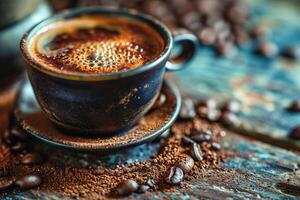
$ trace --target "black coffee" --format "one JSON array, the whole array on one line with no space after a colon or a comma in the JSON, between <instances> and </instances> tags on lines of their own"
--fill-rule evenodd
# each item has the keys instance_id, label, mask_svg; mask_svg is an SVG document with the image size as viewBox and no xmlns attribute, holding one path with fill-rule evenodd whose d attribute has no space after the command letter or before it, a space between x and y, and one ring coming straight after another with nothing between
<instances>
[{"instance_id":1,"label":"black coffee","mask_svg":"<svg viewBox=\"0 0 300 200\"><path fill-rule=\"evenodd\" d=\"M39 63L48 68L55 70L70 72L99 73L102 74L130 70L141 66L158 57L164 49L165 43L160 34L154 29L148 25L138 20L121 17L103 16L84 16L73 19L63 20L52 23L43 29L30 40L30 51L32 55Z\"/></svg>"}]
</instances>

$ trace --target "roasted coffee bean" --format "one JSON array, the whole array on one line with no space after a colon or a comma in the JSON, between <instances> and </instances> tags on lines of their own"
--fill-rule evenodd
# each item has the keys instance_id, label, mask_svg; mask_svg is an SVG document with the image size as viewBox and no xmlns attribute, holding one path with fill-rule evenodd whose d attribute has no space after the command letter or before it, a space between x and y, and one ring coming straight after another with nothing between
<instances>
[{"instance_id":1,"label":"roasted coffee bean","mask_svg":"<svg viewBox=\"0 0 300 200\"><path fill-rule=\"evenodd\" d=\"M218 55L225 56L229 56L233 54L235 50L234 45L230 42L217 42L215 45L215 50Z\"/></svg>"},{"instance_id":2,"label":"roasted coffee bean","mask_svg":"<svg viewBox=\"0 0 300 200\"><path fill-rule=\"evenodd\" d=\"M13 187L15 181L14 178L10 177L3 177L1 178L0 179L0 191L3 191L9 189Z\"/></svg>"},{"instance_id":3,"label":"roasted coffee bean","mask_svg":"<svg viewBox=\"0 0 300 200\"><path fill-rule=\"evenodd\" d=\"M18 140L24 141L27 140L27 134L23 131L16 127L15 127L11 129L11 134L10 132L11 136L12 136Z\"/></svg>"},{"instance_id":4,"label":"roasted coffee bean","mask_svg":"<svg viewBox=\"0 0 300 200\"><path fill-rule=\"evenodd\" d=\"M236 115L236 114L229 112L223 112L220 117L219 120L219 122L223 124L225 126L231 126L236 124L238 120L237 116Z\"/></svg>"},{"instance_id":5,"label":"roasted coffee bean","mask_svg":"<svg viewBox=\"0 0 300 200\"><path fill-rule=\"evenodd\" d=\"M182 169L178 167L173 166L173 167L170 168L168 175L166 178L166 182L169 184L173 185L177 185L180 184L183 179L184 173Z\"/></svg>"},{"instance_id":6,"label":"roasted coffee bean","mask_svg":"<svg viewBox=\"0 0 300 200\"><path fill-rule=\"evenodd\" d=\"M7 145L11 145L15 143L15 142L11 136L10 131L9 129L5 129L2 136L3 138L3 140Z\"/></svg>"},{"instance_id":7,"label":"roasted coffee bean","mask_svg":"<svg viewBox=\"0 0 300 200\"><path fill-rule=\"evenodd\" d=\"M172 6L174 10L178 16L181 16L185 14L193 11L194 10L193 6L189 1L183 0L175 0L171 1Z\"/></svg>"},{"instance_id":8,"label":"roasted coffee bean","mask_svg":"<svg viewBox=\"0 0 300 200\"><path fill-rule=\"evenodd\" d=\"M17 142L17 143L10 146L10 149L15 152L22 152L27 147L26 143L21 142Z\"/></svg>"},{"instance_id":9,"label":"roasted coffee bean","mask_svg":"<svg viewBox=\"0 0 300 200\"><path fill-rule=\"evenodd\" d=\"M239 29L234 30L233 34L234 36L234 41L236 45L241 46L247 42L248 40L249 42L249 36L247 32L241 28L237 28Z\"/></svg>"},{"instance_id":10,"label":"roasted coffee bean","mask_svg":"<svg viewBox=\"0 0 300 200\"><path fill-rule=\"evenodd\" d=\"M37 153L28 153L22 157L21 162L23 164L29 165L32 164L41 164L44 160L43 156Z\"/></svg>"},{"instance_id":11,"label":"roasted coffee bean","mask_svg":"<svg viewBox=\"0 0 300 200\"><path fill-rule=\"evenodd\" d=\"M146 185L150 186L151 188L154 187L155 183L155 181L153 179L149 178L146 183Z\"/></svg>"},{"instance_id":12,"label":"roasted coffee bean","mask_svg":"<svg viewBox=\"0 0 300 200\"><path fill-rule=\"evenodd\" d=\"M166 95L162 93L158 96L158 97L155 103L152 108L152 109L156 109L161 107L162 106L163 106L166 101Z\"/></svg>"},{"instance_id":13,"label":"roasted coffee bean","mask_svg":"<svg viewBox=\"0 0 300 200\"><path fill-rule=\"evenodd\" d=\"M124 181L119 184L116 189L116 194L120 196L127 196L137 191L139 187L138 183L134 180L130 179L125 181Z\"/></svg>"},{"instance_id":14,"label":"roasted coffee bean","mask_svg":"<svg viewBox=\"0 0 300 200\"><path fill-rule=\"evenodd\" d=\"M240 102L239 102L235 100L231 100L226 102L222 105L221 109L222 111L226 111L234 113L238 113L240 111L241 107L241 106Z\"/></svg>"},{"instance_id":15,"label":"roasted coffee bean","mask_svg":"<svg viewBox=\"0 0 300 200\"><path fill-rule=\"evenodd\" d=\"M216 109L217 107L217 101L215 99L209 98L208 99L204 99L199 101L198 103L198 107L205 107L211 109Z\"/></svg>"},{"instance_id":16,"label":"roasted coffee bean","mask_svg":"<svg viewBox=\"0 0 300 200\"><path fill-rule=\"evenodd\" d=\"M182 169L184 173L191 171L194 165L194 161L193 158L187 155L185 155L184 159L183 159L178 163L178 167Z\"/></svg>"},{"instance_id":17,"label":"roasted coffee bean","mask_svg":"<svg viewBox=\"0 0 300 200\"><path fill-rule=\"evenodd\" d=\"M11 145L10 148L13 152L23 152L21 151L25 150L26 146L27 146L26 143L21 142L17 142L17 143Z\"/></svg>"},{"instance_id":18,"label":"roasted coffee bean","mask_svg":"<svg viewBox=\"0 0 300 200\"><path fill-rule=\"evenodd\" d=\"M220 10L220 5L218 0L197 0L199 1L195 1L197 10L198 10L200 14L204 15L209 16L213 15Z\"/></svg>"},{"instance_id":19,"label":"roasted coffee bean","mask_svg":"<svg viewBox=\"0 0 300 200\"><path fill-rule=\"evenodd\" d=\"M199 144L193 143L195 144L191 145L190 152L190 154L194 160L198 161L202 161L203 159L203 154L201 148Z\"/></svg>"},{"instance_id":20,"label":"roasted coffee bean","mask_svg":"<svg viewBox=\"0 0 300 200\"><path fill-rule=\"evenodd\" d=\"M137 192L140 193L144 193L150 189L150 186L148 185L140 185L138 188Z\"/></svg>"},{"instance_id":21,"label":"roasted coffee bean","mask_svg":"<svg viewBox=\"0 0 300 200\"><path fill-rule=\"evenodd\" d=\"M187 136L183 136L182 139L183 144L187 145L191 145L192 144L196 142L194 141L188 137Z\"/></svg>"},{"instance_id":22,"label":"roasted coffee bean","mask_svg":"<svg viewBox=\"0 0 300 200\"><path fill-rule=\"evenodd\" d=\"M191 119L196 116L195 106L193 100L188 98L185 98L182 103L182 105L179 116L182 119Z\"/></svg>"},{"instance_id":23,"label":"roasted coffee bean","mask_svg":"<svg viewBox=\"0 0 300 200\"><path fill-rule=\"evenodd\" d=\"M199 107L197 110L197 112L200 117L210 121L213 122L218 120L220 116L221 112L218 110L213 108Z\"/></svg>"},{"instance_id":24,"label":"roasted coffee bean","mask_svg":"<svg viewBox=\"0 0 300 200\"><path fill-rule=\"evenodd\" d=\"M287 108L288 111L291 112L300 112L300 101L295 101L291 102L291 103Z\"/></svg>"},{"instance_id":25,"label":"roasted coffee bean","mask_svg":"<svg viewBox=\"0 0 300 200\"><path fill-rule=\"evenodd\" d=\"M250 33L251 36L255 39L263 37L268 31L268 27L267 27L264 25L257 25L257 27L256 25Z\"/></svg>"},{"instance_id":26,"label":"roasted coffee bean","mask_svg":"<svg viewBox=\"0 0 300 200\"><path fill-rule=\"evenodd\" d=\"M200 29L201 27L200 19L198 13L196 12L191 12L187 13L180 17L180 21L182 25L192 31L196 31Z\"/></svg>"},{"instance_id":27,"label":"roasted coffee bean","mask_svg":"<svg viewBox=\"0 0 300 200\"><path fill-rule=\"evenodd\" d=\"M15 182L15 185L18 187L23 190L34 188L39 186L42 182L42 180L40 176L34 175L27 175L23 177L22 177Z\"/></svg>"},{"instance_id":28,"label":"roasted coffee bean","mask_svg":"<svg viewBox=\"0 0 300 200\"><path fill-rule=\"evenodd\" d=\"M213 142L211 145L211 146L214 150L218 150L217 151L221 149L221 145L219 143Z\"/></svg>"},{"instance_id":29,"label":"roasted coffee bean","mask_svg":"<svg viewBox=\"0 0 300 200\"><path fill-rule=\"evenodd\" d=\"M212 137L211 135L202 134L199 134L191 136L191 139L196 142L198 143L207 142L205 141L210 141Z\"/></svg>"},{"instance_id":30,"label":"roasted coffee bean","mask_svg":"<svg viewBox=\"0 0 300 200\"><path fill-rule=\"evenodd\" d=\"M208 28L204 28L198 31L197 36L198 34L198 38L201 44L206 45L210 45L214 44L217 38L217 36L214 30L214 29L207 27Z\"/></svg>"},{"instance_id":31,"label":"roasted coffee bean","mask_svg":"<svg viewBox=\"0 0 300 200\"><path fill-rule=\"evenodd\" d=\"M257 46L256 51L256 53L261 55L267 58L272 58L276 56L277 56L278 52L278 48L276 44L271 42L266 42L266 41L261 43Z\"/></svg>"},{"instance_id":32,"label":"roasted coffee bean","mask_svg":"<svg viewBox=\"0 0 300 200\"><path fill-rule=\"evenodd\" d=\"M289 133L289 137L296 140L300 140L300 125L298 126L297 126L291 130L290 135Z\"/></svg>"},{"instance_id":33,"label":"roasted coffee bean","mask_svg":"<svg viewBox=\"0 0 300 200\"><path fill-rule=\"evenodd\" d=\"M198 143L206 142L211 140L212 138L212 132L210 130L206 129L207 130L199 130L201 131L196 130L192 130L192 134L190 138L194 141Z\"/></svg>"},{"instance_id":34,"label":"roasted coffee bean","mask_svg":"<svg viewBox=\"0 0 300 200\"><path fill-rule=\"evenodd\" d=\"M282 52L282 56L283 56L290 59L295 60L299 60L300 56L300 48L298 47L289 47Z\"/></svg>"},{"instance_id":35,"label":"roasted coffee bean","mask_svg":"<svg viewBox=\"0 0 300 200\"><path fill-rule=\"evenodd\" d=\"M229 32L230 28L228 23L222 19L216 19L218 20L213 20L211 25L216 32L216 33L220 34L219 33L225 32Z\"/></svg>"},{"instance_id":36,"label":"roasted coffee bean","mask_svg":"<svg viewBox=\"0 0 300 200\"><path fill-rule=\"evenodd\" d=\"M247 7L239 2L234 2L225 9L225 16L228 21L232 24L243 24L247 19L248 15L248 11Z\"/></svg>"}]
</instances>

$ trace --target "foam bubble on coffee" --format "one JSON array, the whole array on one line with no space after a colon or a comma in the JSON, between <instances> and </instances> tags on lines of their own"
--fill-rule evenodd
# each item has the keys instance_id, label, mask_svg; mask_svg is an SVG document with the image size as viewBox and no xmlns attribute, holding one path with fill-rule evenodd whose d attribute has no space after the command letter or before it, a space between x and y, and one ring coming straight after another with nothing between
<instances>
[{"instance_id":1,"label":"foam bubble on coffee","mask_svg":"<svg viewBox=\"0 0 300 200\"><path fill-rule=\"evenodd\" d=\"M37 35L33 37L31 44L31 51L36 60L49 68L54 70L80 72L95 73L109 73L123 71L136 68L143 65L159 56L164 47L164 42L159 33L149 26L137 20L129 19L118 17L96 16L88 16L54 23L45 30L41 30Z\"/></svg>"}]
</instances>

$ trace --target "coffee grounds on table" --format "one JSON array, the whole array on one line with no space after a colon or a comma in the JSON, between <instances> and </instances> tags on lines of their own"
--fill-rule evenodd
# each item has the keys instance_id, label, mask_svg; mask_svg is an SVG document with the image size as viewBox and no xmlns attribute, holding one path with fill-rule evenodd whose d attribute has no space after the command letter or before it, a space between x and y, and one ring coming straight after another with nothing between
<instances>
[{"instance_id":1,"label":"coffee grounds on table","mask_svg":"<svg viewBox=\"0 0 300 200\"><path fill-rule=\"evenodd\" d=\"M16 180L21 179L27 175L38 175L42 180L39 186L34 189L37 193L41 192L60 195L70 197L84 197L89 199L93 199L109 197L116 197L116 187L121 183L127 180L131 179L135 181L140 185L145 185L151 178L155 184L147 191L173 191L177 187L188 187L186 182L201 178L203 175L203 169L218 169L219 164L223 162L226 157L228 152L221 148L220 150L213 147L212 142L222 144L222 137L224 133L219 125L209 123L195 116L192 120L177 121L172 127L170 136L159 141L161 146L158 152L149 159L145 161L139 161L126 165L120 165L114 168L106 168L96 169L87 161L102 155L90 153L68 152L67 150L56 148L47 149L47 145L42 143L34 142L26 149L20 153L13 153L2 140L0 144L0 171L1 177L10 178ZM192 169L184 173L183 179L178 185L174 186L168 184L165 180L171 167L177 166L185 160L190 153L190 145L186 144L182 141L182 137L191 135L195 126L198 129L209 129L212 133L212 141L200 143L201 150L203 154L203 160L199 161L195 160ZM40 164L20 164L26 155L28 157L28 152L43 153L44 158L44 162ZM83 154L87 163L83 167L76 159L77 154ZM69 157L73 156L78 165L72 165L64 161L65 156ZM19 190L15 186L14 188L5 190L2 194L6 195ZM148 145L154 145L154 143Z\"/></svg>"}]
</instances>

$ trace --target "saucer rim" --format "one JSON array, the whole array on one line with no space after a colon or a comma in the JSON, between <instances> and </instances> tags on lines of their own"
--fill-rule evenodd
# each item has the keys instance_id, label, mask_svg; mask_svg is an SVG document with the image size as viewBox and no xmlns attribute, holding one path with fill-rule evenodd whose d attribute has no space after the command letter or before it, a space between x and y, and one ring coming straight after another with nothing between
<instances>
[{"instance_id":1,"label":"saucer rim","mask_svg":"<svg viewBox=\"0 0 300 200\"><path fill-rule=\"evenodd\" d=\"M152 133L146 135L136 140L130 140L129 142L120 144L112 145L107 145L97 146L96 144L92 145L84 145L84 143L77 144L71 143L65 144L67 143L62 143L51 138L43 137L43 134L37 134L35 129L34 131L31 127L26 127L24 120L21 116L22 111L19 109L19 105L20 101L17 101L18 105L16 106L14 114L18 123L20 128L30 135L47 143L52 145L61 147L69 149L74 149L84 151L104 151L102 152L113 150L118 150L126 148L131 147L137 146L154 140L154 139L170 129L171 125L175 122L179 114L182 102L181 96L179 90L176 85L172 82L168 80L164 80L163 87L165 87L169 90L176 102L174 107L170 118L164 125L159 128L155 130L151 131Z\"/></svg>"}]
</instances>

